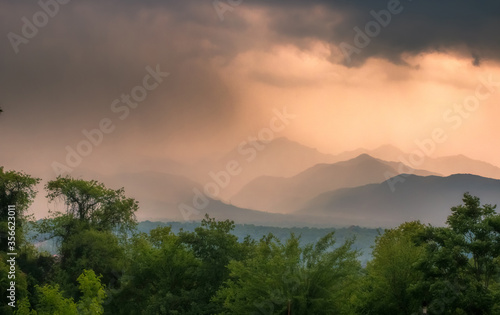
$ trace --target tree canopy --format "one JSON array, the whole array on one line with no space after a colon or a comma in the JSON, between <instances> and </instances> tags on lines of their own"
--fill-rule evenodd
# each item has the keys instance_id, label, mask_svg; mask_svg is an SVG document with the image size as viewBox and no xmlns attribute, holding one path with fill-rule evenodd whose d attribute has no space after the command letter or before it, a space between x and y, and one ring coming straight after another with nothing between
<instances>
[{"instance_id":1,"label":"tree canopy","mask_svg":"<svg viewBox=\"0 0 500 315\"><path fill-rule=\"evenodd\" d=\"M77 179L67 176L65 177L59 176L56 180L50 181L46 184L47 197L50 202L61 200L66 207L65 212L54 212L52 218L44 222L42 226L42 232L50 233L55 236L67 238L76 231L84 229L95 229L101 231L109 231L118 230L122 232L131 231L136 225L135 213L138 209L138 203L135 199L126 197L123 188L115 190L106 188L105 185L94 180L88 181Z\"/></svg>"},{"instance_id":2,"label":"tree canopy","mask_svg":"<svg viewBox=\"0 0 500 315\"><path fill-rule=\"evenodd\" d=\"M0 167L0 251L7 251L8 239L8 207L12 205L15 206L14 216L14 220L16 228L16 243L19 247L24 241L24 235L23 231L24 225L27 220L25 216L29 207L33 202L37 194L36 185L40 182L40 178L35 178L22 172L12 171L4 171L4 167Z\"/></svg>"},{"instance_id":3,"label":"tree canopy","mask_svg":"<svg viewBox=\"0 0 500 315\"><path fill-rule=\"evenodd\" d=\"M400 226L383 231L376 238L371 258L363 267L353 239L338 236L335 231L326 232L303 243L301 237L293 233L283 240L271 233L254 238L234 235L235 222L229 220L219 221L207 215L198 226L174 233L172 227L164 226L141 232L135 229L138 201L125 195L124 189L111 189L99 182L60 176L46 184L47 197L52 204L59 202L63 210L53 212L37 224L29 222L28 209L36 195L36 186L40 180L21 172L5 171L0 166L0 201L2 225L6 222L8 205L16 204L16 219L20 225L20 237L25 244L17 256L15 276L18 302L14 309L2 301L0 313L8 315L17 314L292 314L422 314L426 308L428 314L500 314L500 216L493 205L481 204L480 199L467 193L463 195L462 203L452 208L444 226L436 227L415 222L404 222ZM42 252L24 240L24 229L35 228L33 232L58 240L57 256ZM5 293L10 286L8 257L3 236L0 251L0 289Z\"/></svg>"},{"instance_id":4,"label":"tree canopy","mask_svg":"<svg viewBox=\"0 0 500 315\"><path fill-rule=\"evenodd\" d=\"M492 314L493 310L499 311L499 297L498 282L500 274L500 215L495 212L495 207L488 204L481 206L479 198L466 193L463 198L463 204L452 208L451 213L447 220L447 227L427 227L420 237L420 243L426 250L425 260L422 259L418 268L424 273L424 280L419 283L420 289L426 293L427 301L432 311L437 312L438 310L444 314Z\"/></svg>"},{"instance_id":5,"label":"tree canopy","mask_svg":"<svg viewBox=\"0 0 500 315\"><path fill-rule=\"evenodd\" d=\"M262 238L258 244L254 255L242 261L231 261L228 267L231 273L223 288L218 291L217 298L224 303L224 314L283 314L287 312L294 314L352 314L352 307L348 301L353 293L353 283L359 275L360 266L356 259L357 252L351 249L352 241L348 241L336 250L330 250L335 242L333 232L320 239L316 244L300 248L297 236L292 236L284 245L271 234Z\"/></svg>"}]
</instances>

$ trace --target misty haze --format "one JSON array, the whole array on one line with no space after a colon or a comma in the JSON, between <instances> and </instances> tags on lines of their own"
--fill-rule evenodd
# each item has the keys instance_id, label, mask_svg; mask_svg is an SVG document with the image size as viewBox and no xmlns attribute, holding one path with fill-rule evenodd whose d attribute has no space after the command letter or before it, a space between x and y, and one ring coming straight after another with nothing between
<instances>
[{"instance_id":1,"label":"misty haze","mask_svg":"<svg viewBox=\"0 0 500 315\"><path fill-rule=\"evenodd\" d=\"M207 1L94 1L44 0L28 3L0 0L0 26L3 36L0 55L0 314L429 314L500 314L500 167L500 44L497 32L500 27L500 3L443 0L438 2L403 0L303 1L221 0Z\"/></svg>"}]
</instances>

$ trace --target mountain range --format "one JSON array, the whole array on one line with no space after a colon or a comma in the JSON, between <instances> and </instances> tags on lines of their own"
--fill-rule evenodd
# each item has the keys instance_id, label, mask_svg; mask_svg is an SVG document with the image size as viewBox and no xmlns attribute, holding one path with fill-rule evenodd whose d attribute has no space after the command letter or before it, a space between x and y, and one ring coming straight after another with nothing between
<instances>
[{"instance_id":1,"label":"mountain range","mask_svg":"<svg viewBox=\"0 0 500 315\"><path fill-rule=\"evenodd\" d=\"M244 143L229 152L221 159L200 165L188 166L166 159L149 159L144 163L134 163L133 167L120 166L104 174L88 171L74 176L86 179L97 179L113 189L124 187L127 196L136 198L140 205L139 220L147 219L167 221L198 221L207 213L218 220L230 219L243 224L282 226L332 226L355 225L374 227L394 226L405 221L416 219L436 225L443 225L452 206L460 204L463 193L469 192L482 198L482 202L500 204L500 168L485 162L474 160L462 155L433 158L427 156L417 168L400 161L408 161L408 154L393 146L386 145L373 150L359 149L335 155L326 154L283 137L266 144ZM242 171L235 175L228 175L228 185L217 186L218 194L214 196L205 191L209 187L219 185L212 175L227 172L227 165L235 161ZM205 201L201 207L199 200L200 193ZM187 217L184 209L192 209Z\"/></svg>"},{"instance_id":2,"label":"mountain range","mask_svg":"<svg viewBox=\"0 0 500 315\"><path fill-rule=\"evenodd\" d=\"M330 164L318 164L294 176L286 178L282 177L262 176L252 181L242 188L231 200L233 204L244 207L274 212L290 213L299 209L305 202L321 193L341 188L354 187L374 183L380 183L396 175L404 173L400 170L411 171L415 174L424 176L436 174L423 170L414 170L407 166L401 168L398 162L389 162L374 158L367 154L363 154L355 158L347 161Z\"/></svg>"},{"instance_id":3,"label":"mountain range","mask_svg":"<svg viewBox=\"0 0 500 315\"><path fill-rule=\"evenodd\" d=\"M465 192L480 197L482 204L500 204L500 180L493 179L467 174L457 174L446 177L434 176L425 176L408 175L404 177L404 181L398 185L396 190L392 191L388 181L378 184L371 184L353 188L346 188L324 193L312 199L300 210L296 214L319 216L325 220L339 224L351 224L357 222L366 226L393 226L405 221L416 220L437 225L443 225L450 212L450 208L461 203L462 196Z\"/></svg>"},{"instance_id":4,"label":"mountain range","mask_svg":"<svg viewBox=\"0 0 500 315\"><path fill-rule=\"evenodd\" d=\"M205 171L205 176L197 178L199 182L207 182L211 180L207 173L212 172L216 173L226 168L228 162L235 161L241 166L242 170L238 176L231 178L231 184L221 192L222 199L228 199L236 193L245 185L252 180L261 176L269 176L286 177L295 175L304 170L317 164L324 163L333 163L340 160L335 156L319 152L317 149L311 148L285 138L278 138L269 143L252 142L242 143L229 152L217 161L213 163L204 165Z\"/></svg>"}]
</instances>

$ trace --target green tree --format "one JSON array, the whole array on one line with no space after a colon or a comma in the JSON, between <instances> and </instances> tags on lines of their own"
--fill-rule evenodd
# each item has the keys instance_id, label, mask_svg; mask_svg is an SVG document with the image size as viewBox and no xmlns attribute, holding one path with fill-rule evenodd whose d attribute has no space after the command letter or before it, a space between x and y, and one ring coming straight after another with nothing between
<instances>
[{"instance_id":1,"label":"green tree","mask_svg":"<svg viewBox=\"0 0 500 315\"><path fill-rule=\"evenodd\" d=\"M294 314L353 314L353 309L350 301L354 293L355 283L358 277L360 269L359 263L356 259L358 253L351 249L353 240L348 241L337 249L330 250L335 243L334 234L330 233L313 245L300 246L299 239L293 235L283 244L271 234L261 239L253 255L242 261L231 261L229 265L231 276L229 280L225 282L225 286L219 290L215 299L223 302L225 314L285 314L289 313Z\"/></svg>"},{"instance_id":2,"label":"green tree","mask_svg":"<svg viewBox=\"0 0 500 315\"><path fill-rule=\"evenodd\" d=\"M46 186L47 196L50 202L61 200L65 206L65 212L52 212L49 218L42 220L38 227L39 232L48 234L51 238L55 237L59 240L61 257L59 280L65 291L76 298L80 295L74 284L77 276L85 269L92 269L103 275L103 280L105 284L116 281L116 277L124 268L124 250L117 236L119 234L125 238L136 225L135 213L138 209L138 203L132 198L126 197L123 188L116 190L106 188L103 184L96 181L88 181L59 176L56 180L48 182Z\"/></svg>"},{"instance_id":3,"label":"green tree","mask_svg":"<svg viewBox=\"0 0 500 315\"><path fill-rule=\"evenodd\" d=\"M77 307L72 298L65 298L63 294L60 290L58 285L44 285L43 287L37 286L38 298L38 303L36 309L37 315L78 315Z\"/></svg>"},{"instance_id":4,"label":"green tree","mask_svg":"<svg viewBox=\"0 0 500 315\"><path fill-rule=\"evenodd\" d=\"M66 298L64 291L60 290L59 285L52 285L36 286L37 296L37 301L35 309L30 310L31 306L29 301L26 297L19 302L19 306L15 315L100 315L104 313L102 305L106 296L104 288L100 281L101 276L96 276L93 270L84 270L82 274L77 279L81 293L81 297L78 303L74 302L73 298Z\"/></svg>"},{"instance_id":5,"label":"green tree","mask_svg":"<svg viewBox=\"0 0 500 315\"><path fill-rule=\"evenodd\" d=\"M481 206L479 198L466 193L463 198L463 204L452 208L452 213L447 220L447 227L427 227L420 240L426 245L427 254L419 266L424 273L424 281L419 285L429 293L430 312L440 312L444 314L492 314L493 310L499 307L498 301L500 297L496 284L499 278L500 258L500 215L495 212L495 206L487 205Z\"/></svg>"},{"instance_id":6,"label":"green tree","mask_svg":"<svg viewBox=\"0 0 500 315\"><path fill-rule=\"evenodd\" d=\"M414 221L403 223L397 228L385 230L383 234L377 237L372 255L373 259L368 264L366 270L366 276L363 282L362 294L359 300L360 304L360 312L366 314L418 314L422 306L422 299L414 285L422 280L423 272L417 269L417 264L425 253L425 247L415 245L415 239L426 227L419 222Z\"/></svg>"},{"instance_id":7,"label":"green tree","mask_svg":"<svg viewBox=\"0 0 500 315\"><path fill-rule=\"evenodd\" d=\"M202 263L198 270L199 285L198 288L198 298L197 302L203 310L203 314L210 314L218 312L221 306L211 300L223 282L229 278L229 270L227 267L231 260L241 260L250 255L253 247L252 241L247 237L243 243L239 243L237 237L231 233L235 226L233 221L228 220L222 221L217 221L207 215L202 221L200 226L196 228L194 232L187 232L181 231L179 234L180 241L187 245L197 259Z\"/></svg>"},{"instance_id":8,"label":"green tree","mask_svg":"<svg viewBox=\"0 0 500 315\"><path fill-rule=\"evenodd\" d=\"M19 315L37 315L37 313L36 311L31 309L31 305L28 298L26 297L22 299L21 299L18 304L17 309L14 313L14 314Z\"/></svg>"},{"instance_id":9,"label":"green tree","mask_svg":"<svg viewBox=\"0 0 500 315\"><path fill-rule=\"evenodd\" d=\"M22 270L26 276L28 293L29 298L33 298L36 294L36 286L45 285L43 284L51 283L55 280L59 266L55 257L46 252L39 252L32 244L31 246L24 246L18 255L17 265L17 269Z\"/></svg>"},{"instance_id":10,"label":"green tree","mask_svg":"<svg viewBox=\"0 0 500 315\"><path fill-rule=\"evenodd\" d=\"M103 286L100 281L103 276L97 276L93 270L84 270L77 280L79 284L79 288L82 295L77 305L79 315L99 315L104 313L104 309L102 305L107 295Z\"/></svg>"},{"instance_id":11,"label":"green tree","mask_svg":"<svg viewBox=\"0 0 500 315\"><path fill-rule=\"evenodd\" d=\"M131 262L125 274L115 289L113 301L106 307L114 314L203 314L203 309L199 305L198 287L203 285L199 280L198 273L200 262L179 238L171 232L170 227L163 227L152 230L149 235L141 234L134 236L129 249L129 253Z\"/></svg>"},{"instance_id":12,"label":"green tree","mask_svg":"<svg viewBox=\"0 0 500 315\"><path fill-rule=\"evenodd\" d=\"M10 263L7 261L12 258L12 256L8 256L4 253L0 253L0 289L2 293L0 307L0 314L6 314L4 315L13 314L14 309L6 303L13 302L6 297L9 296L10 291L6 291L11 288L10 282L15 280L15 296L17 301L18 301L28 296L27 276L20 268L16 268L15 273L10 273ZM11 277L15 275L15 278ZM16 308L18 305L16 302Z\"/></svg>"},{"instance_id":13,"label":"green tree","mask_svg":"<svg viewBox=\"0 0 500 315\"><path fill-rule=\"evenodd\" d=\"M9 233L8 222L15 223L15 242L18 247L25 242L25 234L24 230L27 219L26 212L36 196L37 192L36 187L40 180L22 172L12 171L5 172L3 167L0 167L0 251L7 251L8 247L8 241ZM14 220L9 219L8 206L15 205Z\"/></svg>"},{"instance_id":14,"label":"green tree","mask_svg":"<svg viewBox=\"0 0 500 315\"><path fill-rule=\"evenodd\" d=\"M126 197L123 188L116 190L106 188L103 184L93 180L89 181L60 176L55 180L51 181L46 185L47 197L50 202L57 200L62 200L66 207L65 213L56 212L52 214L54 219L46 222L46 228L54 236L58 236L66 238L76 230L87 229L91 228L102 231L107 231L118 230L122 232L131 231L136 225L135 213L138 209L138 202L131 198Z\"/></svg>"},{"instance_id":15,"label":"green tree","mask_svg":"<svg viewBox=\"0 0 500 315\"><path fill-rule=\"evenodd\" d=\"M464 204L451 208L452 214L447 218L447 223L456 237L453 241L471 256L466 267L467 271L474 276L476 282L480 284L486 289L488 289L492 279L499 273L500 269L499 261L500 251L500 215L495 212L496 206L486 204L481 207L479 198L466 193L463 199Z\"/></svg>"},{"instance_id":16,"label":"green tree","mask_svg":"<svg viewBox=\"0 0 500 315\"><path fill-rule=\"evenodd\" d=\"M106 284L116 281L117 275L121 274L127 265L125 251L117 236L108 231L99 231L93 229L89 230L83 230L70 236L68 239L62 242L60 252L61 253L60 264L61 271L59 275L59 280L63 285L64 289L74 297L78 297L78 291L74 284L75 279L86 269L92 269L97 273L102 275L102 281Z\"/></svg>"},{"instance_id":17,"label":"green tree","mask_svg":"<svg viewBox=\"0 0 500 315\"><path fill-rule=\"evenodd\" d=\"M20 267L26 260L24 256L27 251L33 248L26 240L27 221L30 218L25 214L37 194L36 187L40 180L22 172L12 171L4 171L4 167L0 167L0 291L5 293L10 286L10 281L16 281L16 299L21 299L28 295L27 288L27 276ZM1 297L0 313L5 314L12 314L12 308L6 304L11 301L8 301L6 296ZM10 263L5 263L14 256L7 256L7 251L11 251L15 251L19 255L14 257L16 266L16 270L15 274L10 274ZM9 215L9 206L15 206L15 210L11 211L14 215ZM14 250L10 248L15 246Z\"/></svg>"}]
</instances>

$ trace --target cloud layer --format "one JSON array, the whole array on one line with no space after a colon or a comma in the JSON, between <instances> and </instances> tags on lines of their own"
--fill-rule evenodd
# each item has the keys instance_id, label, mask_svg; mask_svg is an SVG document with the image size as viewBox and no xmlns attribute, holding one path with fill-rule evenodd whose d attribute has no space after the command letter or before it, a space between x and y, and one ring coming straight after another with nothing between
<instances>
[{"instance_id":1,"label":"cloud layer","mask_svg":"<svg viewBox=\"0 0 500 315\"><path fill-rule=\"evenodd\" d=\"M498 73L500 44L496 33L500 26L500 3L493 1L369 1L269 1L251 0L226 2L222 22L212 2L182 1L90 1L59 4L59 10L34 36L18 46L19 52L15 53L8 36L11 32L23 37L24 16L30 21L43 8L37 3L28 4L5 0L0 3L0 34L4 34L0 52L0 103L5 111L0 118L1 139L2 159L12 166L27 165L34 155L38 156L39 166L48 169L51 161L64 159L66 146L75 146L82 138L82 130L95 128L104 117L116 121L116 131L108 135L93 157L96 161L139 154L147 156L166 156L187 160L223 153L264 126L272 115L272 109L287 106L301 118L285 131L286 135L327 152L391 143L411 149L415 138L425 137L436 125L442 125L442 113L455 102L459 102L474 89L480 76ZM459 132L443 149L443 153L461 152L479 137L489 144L488 134L499 131L492 120L500 111L493 105L499 96L492 96ZM141 83L146 72L145 67L158 65L171 74L125 121L119 121L110 109L112 102ZM397 7L400 13L391 15L391 21L346 63L341 44L355 45L356 26L363 31L368 23L375 20L372 11L379 13L391 6ZM493 160L494 153L472 150L480 158ZM487 132L478 126L492 126Z\"/></svg>"}]
</instances>

